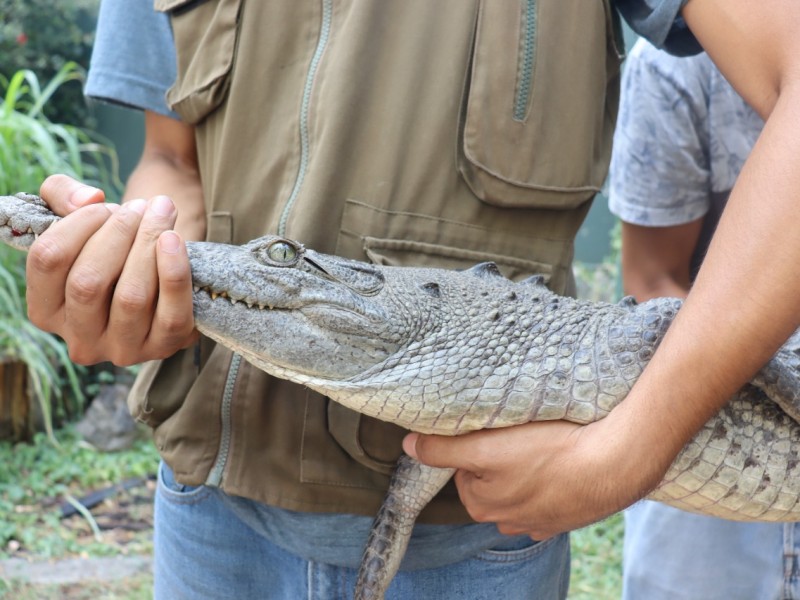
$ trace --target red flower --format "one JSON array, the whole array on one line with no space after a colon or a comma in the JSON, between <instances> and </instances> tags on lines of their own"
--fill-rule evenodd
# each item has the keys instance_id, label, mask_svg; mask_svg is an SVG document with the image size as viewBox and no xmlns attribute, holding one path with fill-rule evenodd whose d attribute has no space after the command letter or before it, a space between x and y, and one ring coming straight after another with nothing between
<instances>
[{"instance_id":1,"label":"red flower","mask_svg":"<svg viewBox=\"0 0 800 600\"><path fill-rule=\"evenodd\" d=\"M28 37L26 33L22 32L16 36L16 42L20 45L24 45L28 42Z\"/></svg>"}]
</instances>

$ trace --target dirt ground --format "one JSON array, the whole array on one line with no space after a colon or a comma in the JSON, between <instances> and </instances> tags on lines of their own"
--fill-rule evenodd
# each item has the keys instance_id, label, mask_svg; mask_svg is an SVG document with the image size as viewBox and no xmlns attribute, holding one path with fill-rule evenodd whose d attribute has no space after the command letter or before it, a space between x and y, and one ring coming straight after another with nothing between
<instances>
[{"instance_id":1,"label":"dirt ground","mask_svg":"<svg viewBox=\"0 0 800 600\"><path fill-rule=\"evenodd\" d=\"M81 551L77 554L46 560L21 548L8 547L10 557L0 561L0 598L81 600L91 598L128 600L149 598L152 581L152 557L153 497L156 483L151 479L142 479L128 489L96 490L99 495L109 494L89 509L99 532L104 556L97 556L98 545L95 531L87 518L78 512L60 519L61 535L73 537L79 546L91 547L92 552ZM54 501L49 510L70 510L68 503L56 507ZM91 501L91 494L86 494L80 501Z\"/></svg>"}]
</instances>

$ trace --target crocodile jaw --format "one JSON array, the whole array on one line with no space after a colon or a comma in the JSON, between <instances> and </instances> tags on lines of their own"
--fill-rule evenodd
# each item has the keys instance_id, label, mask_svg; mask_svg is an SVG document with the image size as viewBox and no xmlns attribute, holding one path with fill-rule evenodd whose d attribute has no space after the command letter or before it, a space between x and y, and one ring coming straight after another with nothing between
<instances>
[{"instance_id":1,"label":"crocodile jaw","mask_svg":"<svg viewBox=\"0 0 800 600\"><path fill-rule=\"evenodd\" d=\"M306 384L311 379L341 381L357 375L382 362L400 346L374 336L367 322L358 315L329 307L324 308L312 305L304 308L291 309L249 307L243 302L234 303L221 296L214 298L202 289L194 292L193 301L196 325L199 331L243 356L254 365L276 376ZM333 330L321 327L318 318L308 318L312 314L323 311L338 312L340 326L345 319L353 323L353 330ZM366 333L357 334L359 321Z\"/></svg>"}]
</instances>

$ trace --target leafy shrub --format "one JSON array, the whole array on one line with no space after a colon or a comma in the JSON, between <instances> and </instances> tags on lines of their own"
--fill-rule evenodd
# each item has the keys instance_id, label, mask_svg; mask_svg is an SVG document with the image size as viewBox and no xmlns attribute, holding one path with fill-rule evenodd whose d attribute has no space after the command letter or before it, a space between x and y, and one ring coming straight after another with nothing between
<instances>
[{"instance_id":1,"label":"leafy shrub","mask_svg":"<svg viewBox=\"0 0 800 600\"><path fill-rule=\"evenodd\" d=\"M4 75L7 81L15 73L26 68L35 72L38 78L45 81L50 80L70 62L75 62L84 69L88 68L94 36L94 31L99 0L0 0L0 57L0 75ZM45 109L46 116L53 121L88 126L93 126L80 83L74 82L62 87Z\"/></svg>"},{"instance_id":2,"label":"leafy shrub","mask_svg":"<svg viewBox=\"0 0 800 600\"><path fill-rule=\"evenodd\" d=\"M21 266L14 255L4 252L0 257L0 359L25 362L34 398L38 401L45 428L51 440L55 441L53 434L53 406L60 417L77 414L82 407L84 399L78 376L78 368L70 361L64 343L54 336L38 329L27 318L24 297L20 292L20 281L25 281ZM70 393L64 393L65 380Z\"/></svg>"},{"instance_id":3,"label":"leafy shrub","mask_svg":"<svg viewBox=\"0 0 800 600\"><path fill-rule=\"evenodd\" d=\"M1 104L0 109L0 195L9 195L21 192L36 192L44 178L53 173L64 173L103 188L112 194L122 188L117 176L116 153L95 135L75 126L53 122L45 116L46 108L56 91L65 83L82 79L84 73L76 63L66 63L42 89L36 74L29 70L18 71L8 81L0 79ZM52 440L53 406L58 416L78 415L83 400L77 367L70 361L64 343L59 339L34 327L27 319L24 298L24 254L3 245L0 249L0 357L21 360L27 364L33 389L40 404L46 427ZM63 394L65 379L71 394Z\"/></svg>"},{"instance_id":4,"label":"leafy shrub","mask_svg":"<svg viewBox=\"0 0 800 600\"><path fill-rule=\"evenodd\" d=\"M18 71L7 80L0 75L0 93L4 94L0 110L0 194L7 195L23 191L34 193L49 174L63 173L105 189L112 196L122 188L117 175L117 157L110 145L98 136L79 127L51 121L46 115L46 109L56 92L68 82L83 80L84 72L76 63L67 62L42 89L36 74L27 69Z\"/></svg>"}]
</instances>

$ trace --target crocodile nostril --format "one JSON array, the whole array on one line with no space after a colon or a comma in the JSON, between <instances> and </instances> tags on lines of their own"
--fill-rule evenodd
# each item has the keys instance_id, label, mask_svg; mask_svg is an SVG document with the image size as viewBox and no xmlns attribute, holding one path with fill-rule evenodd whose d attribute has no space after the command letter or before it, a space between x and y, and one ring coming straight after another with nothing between
<instances>
[{"instance_id":1,"label":"crocodile nostril","mask_svg":"<svg viewBox=\"0 0 800 600\"><path fill-rule=\"evenodd\" d=\"M431 296L437 298L441 296L440 288L438 284L434 282L430 282L422 285L421 288L422 290Z\"/></svg>"}]
</instances>

